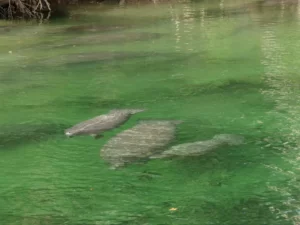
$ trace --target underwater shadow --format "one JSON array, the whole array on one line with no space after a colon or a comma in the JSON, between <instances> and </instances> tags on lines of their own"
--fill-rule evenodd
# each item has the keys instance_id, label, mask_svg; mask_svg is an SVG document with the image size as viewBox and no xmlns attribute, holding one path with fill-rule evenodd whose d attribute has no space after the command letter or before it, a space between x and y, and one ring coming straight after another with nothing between
<instances>
[{"instance_id":1,"label":"underwater shadow","mask_svg":"<svg viewBox=\"0 0 300 225\"><path fill-rule=\"evenodd\" d=\"M14 148L21 145L24 145L45 140L57 135L63 134L63 130L69 126L62 124L18 124L16 125L1 125L0 128L1 132L0 133L0 150L6 150Z\"/></svg>"}]
</instances>

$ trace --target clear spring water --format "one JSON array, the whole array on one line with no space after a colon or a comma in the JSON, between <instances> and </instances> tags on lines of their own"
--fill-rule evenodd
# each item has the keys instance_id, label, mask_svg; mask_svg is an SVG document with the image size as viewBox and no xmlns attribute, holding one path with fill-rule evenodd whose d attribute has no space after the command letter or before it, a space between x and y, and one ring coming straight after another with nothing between
<instances>
[{"instance_id":1,"label":"clear spring water","mask_svg":"<svg viewBox=\"0 0 300 225\"><path fill-rule=\"evenodd\" d=\"M268 1L264 4L251 1L223 1L216 1L168 3L121 7L83 6L71 9L70 18L41 24L20 22L1 22L0 34L0 225L123 225L127 224L152 225L290 225L300 225L300 166L299 142L300 132L299 105L300 69L300 3ZM114 135L135 125L139 119L179 119L184 121L178 128L172 145L209 139L218 134L227 133L244 135L246 141L244 145L219 149L200 157L194 157L152 160L143 164L133 164L121 170L112 171L99 155L100 148ZM104 138L96 140L87 136L69 139L64 136L64 130L77 123L116 108L130 108L148 108L147 112L133 116L126 124L112 131L105 133Z\"/></svg>"}]
</instances>

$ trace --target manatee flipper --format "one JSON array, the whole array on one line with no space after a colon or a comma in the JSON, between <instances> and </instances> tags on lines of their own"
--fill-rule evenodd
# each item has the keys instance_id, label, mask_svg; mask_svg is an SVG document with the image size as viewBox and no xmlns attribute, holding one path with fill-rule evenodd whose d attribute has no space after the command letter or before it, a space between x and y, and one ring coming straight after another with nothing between
<instances>
[{"instance_id":1,"label":"manatee flipper","mask_svg":"<svg viewBox=\"0 0 300 225\"><path fill-rule=\"evenodd\" d=\"M140 123L146 124L148 123L150 124L154 122L158 123L162 122L160 123L164 123L167 121L165 120L161 120L159 119L155 120L151 119L153 120L148 120L142 119L137 121ZM183 120L168 120L168 122L174 125L178 125L184 122Z\"/></svg>"},{"instance_id":2,"label":"manatee flipper","mask_svg":"<svg viewBox=\"0 0 300 225\"><path fill-rule=\"evenodd\" d=\"M125 166L125 163L123 162L119 162L121 163L117 163L115 164L110 166L109 169L112 170L119 170L117 169L121 168Z\"/></svg>"}]
</instances>

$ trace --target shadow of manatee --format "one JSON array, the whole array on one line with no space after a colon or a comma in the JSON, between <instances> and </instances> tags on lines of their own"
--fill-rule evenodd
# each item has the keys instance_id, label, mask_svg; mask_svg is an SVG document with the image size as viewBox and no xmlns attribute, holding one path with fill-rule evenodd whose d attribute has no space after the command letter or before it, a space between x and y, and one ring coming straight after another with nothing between
<instances>
[{"instance_id":1,"label":"shadow of manatee","mask_svg":"<svg viewBox=\"0 0 300 225\"><path fill-rule=\"evenodd\" d=\"M191 89L187 92L197 93L201 94L203 93L207 94L228 92L229 93L240 91L242 92L257 91L263 89L267 89L268 87L267 85L261 82L254 82L243 80L237 80L231 79L221 83L211 82L213 83L195 85L191 85L186 89Z\"/></svg>"},{"instance_id":2,"label":"shadow of manatee","mask_svg":"<svg viewBox=\"0 0 300 225\"><path fill-rule=\"evenodd\" d=\"M65 128L69 127L64 124L15 124L13 125L0 125L0 150L4 150L13 148L22 145L28 144L33 142L37 142L48 139L52 136L58 135L62 135Z\"/></svg>"},{"instance_id":3,"label":"shadow of manatee","mask_svg":"<svg viewBox=\"0 0 300 225\"><path fill-rule=\"evenodd\" d=\"M25 216L16 214L12 215L5 215L5 224L11 225L15 224L26 225L50 225L67 224L71 224L69 220L65 217L64 216L60 216L53 214L54 215L49 214L39 215L29 215ZM18 223L15 222L18 221Z\"/></svg>"},{"instance_id":4,"label":"shadow of manatee","mask_svg":"<svg viewBox=\"0 0 300 225\"><path fill-rule=\"evenodd\" d=\"M49 103L47 103L47 105L63 107L77 107L90 109L95 108L103 109L104 108L116 108L121 105L123 104L122 100L108 99L102 99L98 97L86 96L82 96L73 98L65 99L56 99L53 101Z\"/></svg>"}]
</instances>

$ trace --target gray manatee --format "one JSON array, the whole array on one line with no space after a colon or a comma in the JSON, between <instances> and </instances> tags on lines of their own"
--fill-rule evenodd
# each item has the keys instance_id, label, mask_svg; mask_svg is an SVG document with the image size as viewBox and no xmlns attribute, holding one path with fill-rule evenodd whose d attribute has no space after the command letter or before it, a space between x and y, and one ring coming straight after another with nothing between
<instances>
[{"instance_id":1,"label":"gray manatee","mask_svg":"<svg viewBox=\"0 0 300 225\"><path fill-rule=\"evenodd\" d=\"M244 139L243 137L239 135L227 134L221 134L219 135L215 135L212 139L204 141L200 141L191 143L186 143L173 146L167 150L162 152L162 153L154 155L149 157L150 159L159 158L165 158L179 156L197 156L202 155L215 149L219 148L223 146L234 145L239 145L243 143Z\"/></svg>"},{"instance_id":2,"label":"gray manatee","mask_svg":"<svg viewBox=\"0 0 300 225\"><path fill-rule=\"evenodd\" d=\"M100 153L101 157L107 162L111 165L111 168L116 168L124 166L126 164L134 162L142 159L146 159L150 156L156 153L163 151L166 146L172 141L175 136L176 125L182 122L181 121L163 120L150 120L148 121L140 121L137 125L118 134L107 142L103 147Z\"/></svg>"},{"instance_id":3,"label":"gray manatee","mask_svg":"<svg viewBox=\"0 0 300 225\"><path fill-rule=\"evenodd\" d=\"M65 130L65 135L69 137L81 135L90 135L96 138L102 135L99 135L104 132L115 128L123 124L124 123L134 114L145 111L144 109L115 109L110 111L109 112L109 113L102 115L96 117L86 121L80 123L70 128Z\"/></svg>"}]
</instances>

